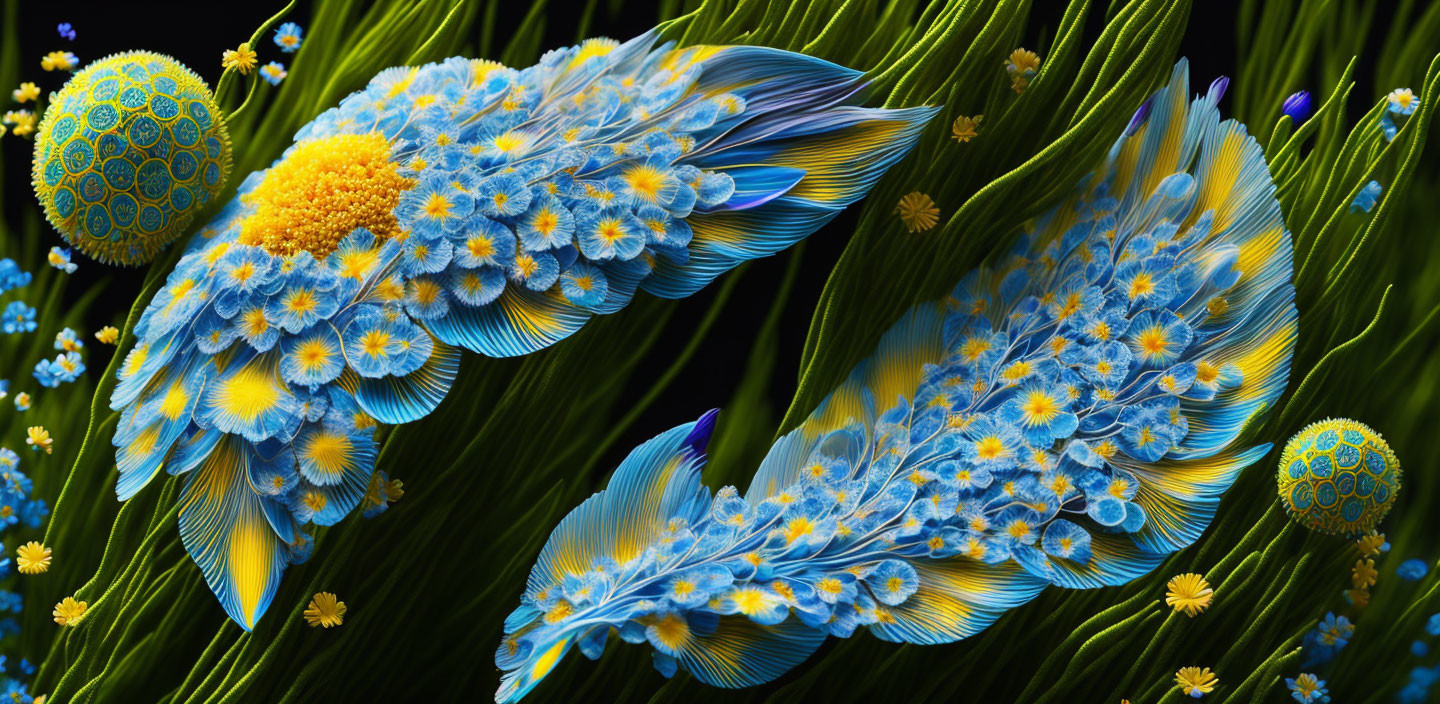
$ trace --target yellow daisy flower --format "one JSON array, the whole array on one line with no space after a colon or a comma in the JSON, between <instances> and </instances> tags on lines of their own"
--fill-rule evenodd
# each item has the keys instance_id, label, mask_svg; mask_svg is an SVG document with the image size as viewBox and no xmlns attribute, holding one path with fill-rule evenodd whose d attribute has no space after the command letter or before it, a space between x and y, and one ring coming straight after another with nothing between
<instances>
[{"instance_id":1,"label":"yellow daisy flower","mask_svg":"<svg viewBox=\"0 0 1440 704\"><path fill-rule=\"evenodd\" d=\"M962 115L956 118L952 125L952 138L961 143L966 143L978 135L978 127L983 119L983 115L976 115L974 118Z\"/></svg>"},{"instance_id":2,"label":"yellow daisy flower","mask_svg":"<svg viewBox=\"0 0 1440 704\"><path fill-rule=\"evenodd\" d=\"M78 60L71 52L53 51L48 53L42 58L41 65L44 71L51 71L60 70L69 71L74 69L78 64Z\"/></svg>"},{"instance_id":3,"label":"yellow daisy flower","mask_svg":"<svg viewBox=\"0 0 1440 704\"><path fill-rule=\"evenodd\" d=\"M222 68L227 69L235 69L242 75L248 75L256 66L258 62L258 55L250 46L248 42L240 44L236 50L226 50L222 56Z\"/></svg>"},{"instance_id":4,"label":"yellow daisy flower","mask_svg":"<svg viewBox=\"0 0 1440 704\"><path fill-rule=\"evenodd\" d=\"M303 615L308 624L313 627L318 626L329 628L341 625L347 610L346 604L338 599L333 593L321 592L314 595Z\"/></svg>"},{"instance_id":5,"label":"yellow daisy flower","mask_svg":"<svg viewBox=\"0 0 1440 704\"><path fill-rule=\"evenodd\" d=\"M32 446L32 449L43 449L46 454L51 454L53 441L48 431L42 426L32 426L27 429L28 436L26 440L27 444Z\"/></svg>"},{"instance_id":6,"label":"yellow daisy flower","mask_svg":"<svg viewBox=\"0 0 1440 704\"><path fill-rule=\"evenodd\" d=\"M1204 611L1211 603L1213 596L1213 590L1201 574L1185 573L1173 577L1167 584L1166 604L1171 607L1177 612L1183 611L1192 617Z\"/></svg>"},{"instance_id":7,"label":"yellow daisy flower","mask_svg":"<svg viewBox=\"0 0 1440 704\"><path fill-rule=\"evenodd\" d=\"M4 114L3 122L9 125L13 125L11 131L17 136L26 136L34 132L38 120L37 116L28 110L21 110L9 111Z\"/></svg>"},{"instance_id":8,"label":"yellow daisy flower","mask_svg":"<svg viewBox=\"0 0 1440 704\"><path fill-rule=\"evenodd\" d=\"M53 611L54 621L61 626L73 626L78 624L83 617L88 607L87 602L76 600L72 597L66 597L56 605Z\"/></svg>"},{"instance_id":9,"label":"yellow daisy flower","mask_svg":"<svg viewBox=\"0 0 1440 704\"><path fill-rule=\"evenodd\" d=\"M114 344L117 342L119 335L118 329L112 326L105 326L95 333L95 337L101 344Z\"/></svg>"},{"instance_id":10,"label":"yellow daisy flower","mask_svg":"<svg viewBox=\"0 0 1440 704\"><path fill-rule=\"evenodd\" d=\"M1359 559L1352 568L1352 583L1356 589L1367 589L1375 584L1378 573L1375 568L1373 559Z\"/></svg>"},{"instance_id":11,"label":"yellow daisy flower","mask_svg":"<svg viewBox=\"0 0 1440 704\"><path fill-rule=\"evenodd\" d=\"M911 233L926 231L934 227L938 221L939 209L928 195L917 191L902 197L897 207L900 218Z\"/></svg>"},{"instance_id":12,"label":"yellow daisy flower","mask_svg":"<svg viewBox=\"0 0 1440 704\"><path fill-rule=\"evenodd\" d=\"M17 570L23 574L39 574L47 571L52 561L52 550L39 542L31 541L19 547L16 551Z\"/></svg>"},{"instance_id":13,"label":"yellow daisy flower","mask_svg":"<svg viewBox=\"0 0 1440 704\"><path fill-rule=\"evenodd\" d=\"M1212 692L1219 682L1217 677L1209 668L1185 667L1178 671L1175 680L1185 695L1195 697Z\"/></svg>"},{"instance_id":14,"label":"yellow daisy flower","mask_svg":"<svg viewBox=\"0 0 1440 704\"><path fill-rule=\"evenodd\" d=\"M12 92L12 96L16 102L23 103L35 100L39 96L41 92L38 86L32 82L22 82L19 87Z\"/></svg>"},{"instance_id":15,"label":"yellow daisy flower","mask_svg":"<svg viewBox=\"0 0 1440 704\"><path fill-rule=\"evenodd\" d=\"M1384 534L1371 530L1368 534L1364 535L1357 539L1356 544L1359 551L1362 557L1374 557L1379 555L1383 552L1386 541Z\"/></svg>"},{"instance_id":16,"label":"yellow daisy flower","mask_svg":"<svg viewBox=\"0 0 1440 704\"><path fill-rule=\"evenodd\" d=\"M1016 93L1021 93L1028 84L1029 80L1038 72L1041 62L1037 54L1022 48L1018 48L1012 52L1005 65L1005 69L1012 79L1012 87Z\"/></svg>"}]
</instances>

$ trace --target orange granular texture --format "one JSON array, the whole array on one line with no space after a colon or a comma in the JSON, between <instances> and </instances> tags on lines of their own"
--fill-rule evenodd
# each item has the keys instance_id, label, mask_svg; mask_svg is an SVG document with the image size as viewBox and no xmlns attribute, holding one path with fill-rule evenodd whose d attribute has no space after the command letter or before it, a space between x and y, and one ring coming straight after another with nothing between
<instances>
[{"instance_id":1,"label":"orange granular texture","mask_svg":"<svg viewBox=\"0 0 1440 704\"><path fill-rule=\"evenodd\" d=\"M243 221L239 241L243 244L261 246L273 255L286 256L306 250L318 259L328 256L345 236L361 226L383 240L400 232L393 211L404 191L414 186L414 181L398 174L397 165L389 159L390 144L379 132L361 135L340 135L302 142L287 158L272 168L245 201L257 209Z\"/></svg>"}]
</instances>

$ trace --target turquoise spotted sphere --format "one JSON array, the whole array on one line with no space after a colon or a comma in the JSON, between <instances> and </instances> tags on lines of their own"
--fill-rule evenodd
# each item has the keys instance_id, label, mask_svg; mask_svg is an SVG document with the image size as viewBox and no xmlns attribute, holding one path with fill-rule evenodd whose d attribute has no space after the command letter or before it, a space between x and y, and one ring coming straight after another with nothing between
<instances>
[{"instance_id":1,"label":"turquoise spotted sphere","mask_svg":"<svg viewBox=\"0 0 1440 704\"><path fill-rule=\"evenodd\" d=\"M180 236L197 213L218 194L227 177L231 158L228 134L212 93L201 78L169 56L136 50L103 58L78 71L52 99L36 134L31 181L48 220L72 246L100 262L127 265L142 265Z\"/></svg>"},{"instance_id":2,"label":"turquoise spotted sphere","mask_svg":"<svg viewBox=\"0 0 1440 704\"><path fill-rule=\"evenodd\" d=\"M1374 529L1393 505L1400 486L1400 463L1381 435L1364 424L1348 419L1328 419L1308 426L1291 438L1282 454L1278 475L1279 494L1292 518L1310 529L1330 534L1353 535Z\"/></svg>"}]
</instances>

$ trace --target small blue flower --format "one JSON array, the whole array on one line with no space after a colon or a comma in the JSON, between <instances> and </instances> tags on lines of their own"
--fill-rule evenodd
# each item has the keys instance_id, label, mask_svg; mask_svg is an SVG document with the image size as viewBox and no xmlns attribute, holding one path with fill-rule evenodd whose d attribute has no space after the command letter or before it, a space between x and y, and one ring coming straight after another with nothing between
<instances>
[{"instance_id":1,"label":"small blue flower","mask_svg":"<svg viewBox=\"0 0 1440 704\"><path fill-rule=\"evenodd\" d=\"M4 691L0 693L0 701L7 701L16 704L33 704L34 700L33 696L27 692L26 685L18 680L11 679L6 683ZM15 630L18 631L18 625Z\"/></svg>"},{"instance_id":2,"label":"small blue flower","mask_svg":"<svg viewBox=\"0 0 1440 704\"><path fill-rule=\"evenodd\" d=\"M485 266L498 267L508 267L513 261L516 251L516 237L506 226L482 215L475 214L459 230L448 235L452 242L452 259L455 265L467 269L473 269Z\"/></svg>"},{"instance_id":3,"label":"small blue flower","mask_svg":"<svg viewBox=\"0 0 1440 704\"><path fill-rule=\"evenodd\" d=\"M273 39L274 43L285 53L293 53L299 49L303 39L303 30L297 23L287 22L278 27Z\"/></svg>"},{"instance_id":4,"label":"small blue flower","mask_svg":"<svg viewBox=\"0 0 1440 704\"><path fill-rule=\"evenodd\" d=\"M1427 621L1425 629L1428 634L1434 636L1440 636L1440 612L1431 616Z\"/></svg>"},{"instance_id":5,"label":"small blue flower","mask_svg":"<svg viewBox=\"0 0 1440 704\"><path fill-rule=\"evenodd\" d=\"M517 255L510 269L509 273L511 280L535 291L545 291L555 284L559 276L559 265L555 256L547 252L524 252Z\"/></svg>"},{"instance_id":6,"label":"small blue flower","mask_svg":"<svg viewBox=\"0 0 1440 704\"><path fill-rule=\"evenodd\" d=\"M549 197L532 200L528 210L518 217L516 231L525 249L533 251L538 251L558 248L571 244L575 230L575 219L571 212L562 205L558 199Z\"/></svg>"},{"instance_id":7,"label":"small blue flower","mask_svg":"<svg viewBox=\"0 0 1440 704\"><path fill-rule=\"evenodd\" d=\"M1408 581L1416 581L1425 577L1428 572L1428 566L1423 560L1417 559L1410 559L1401 563L1396 570L1396 575L1402 579Z\"/></svg>"},{"instance_id":8,"label":"small blue flower","mask_svg":"<svg viewBox=\"0 0 1440 704\"><path fill-rule=\"evenodd\" d=\"M261 77L268 83L273 86L278 86L284 78L288 75L283 64L276 61L271 61L260 68L259 72Z\"/></svg>"},{"instance_id":9,"label":"small blue flower","mask_svg":"<svg viewBox=\"0 0 1440 704\"><path fill-rule=\"evenodd\" d=\"M67 352L59 355L52 361L42 360L35 365L33 375L42 386L49 388L56 388L62 383L74 382L85 370L85 366L78 352Z\"/></svg>"},{"instance_id":10,"label":"small blue flower","mask_svg":"<svg viewBox=\"0 0 1440 704\"><path fill-rule=\"evenodd\" d=\"M1136 360L1149 367L1162 367L1173 363L1186 351L1195 336L1188 324L1173 311L1165 310L1147 310L1134 315L1127 334L1127 341Z\"/></svg>"},{"instance_id":11,"label":"small blue flower","mask_svg":"<svg viewBox=\"0 0 1440 704\"><path fill-rule=\"evenodd\" d=\"M76 352L84 348L84 343L73 329L67 327L57 334L54 345L54 349L66 352Z\"/></svg>"},{"instance_id":12,"label":"small blue flower","mask_svg":"<svg viewBox=\"0 0 1440 704\"><path fill-rule=\"evenodd\" d=\"M1302 643L1306 656L1305 666L1328 663L1347 645L1354 631L1354 627L1346 617L1327 613L1325 617L1319 621L1314 629L1307 633Z\"/></svg>"},{"instance_id":13,"label":"small blue flower","mask_svg":"<svg viewBox=\"0 0 1440 704\"><path fill-rule=\"evenodd\" d=\"M1300 704L1322 704L1330 702L1330 698L1326 689L1326 682L1309 673L1302 673L1295 678L1289 678L1285 680L1287 688L1292 692L1291 697Z\"/></svg>"},{"instance_id":14,"label":"small blue flower","mask_svg":"<svg viewBox=\"0 0 1440 704\"><path fill-rule=\"evenodd\" d=\"M475 207L475 201L469 193L457 188L454 180L441 174L433 174L425 176L419 185L405 193L396 209L396 215L400 222L412 230L412 236L429 241L448 233L457 231L469 218Z\"/></svg>"},{"instance_id":15,"label":"small blue flower","mask_svg":"<svg viewBox=\"0 0 1440 704\"><path fill-rule=\"evenodd\" d=\"M633 259L641 253L646 244L646 229L628 209L611 207L601 210L590 210L578 216L578 243L581 254L594 262L614 259L627 260Z\"/></svg>"},{"instance_id":16,"label":"small blue flower","mask_svg":"<svg viewBox=\"0 0 1440 704\"><path fill-rule=\"evenodd\" d=\"M671 578L665 585L665 597L679 606L685 608L692 608L706 602L712 597L720 594L733 583L733 577L730 571L718 565L707 565L692 569Z\"/></svg>"},{"instance_id":17,"label":"small blue flower","mask_svg":"<svg viewBox=\"0 0 1440 704\"><path fill-rule=\"evenodd\" d=\"M608 290L608 282L603 272L597 267L580 262L576 262L560 276L561 292L570 303L585 307L594 306L604 301Z\"/></svg>"},{"instance_id":18,"label":"small blue flower","mask_svg":"<svg viewBox=\"0 0 1440 704\"><path fill-rule=\"evenodd\" d=\"M500 269L493 267L484 267L472 270L452 268L449 273L449 292L455 299L468 306L478 306L487 304L495 300L504 290L507 279Z\"/></svg>"},{"instance_id":19,"label":"small blue flower","mask_svg":"<svg viewBox=\"0 0 1440 704\"><path fill-rule=\"evenodd\" d=\"M72 262L72 256L71 251L67 249L63 249L58 246L52 246L47 257L47 261L51 266L68 274L76 272L77 265Z\"/></svg>"},{"instance_id":20,"label":"small blue flower","mask_svg":"<svg viewBox=\"0 0 1440 704\"><path fill-rule=\"evenodd\" d=\"M32 278L31 273L22 271L14 260L4 257L0 262L0 292L28 285Z\"/></svg>"},{"instance_id":21,"label":"small blue flower","mask_svg":"<svg viewBox=\"0 0 1440 704\"><path fill-rule=\"evenodd\" d=\"M3 315L0 319L0 330L7 334L25 333L34 331L36 327L35 317L36 309L27 305L21 301L13 301L5 307Z\"/></svg>"},{"instance_id":22,"label":"small blue flower","mask_svg":"<svg viewBox=\"0 0 1440 704\"><path fill-rule=\"evenodd\" d=\"M1423 657L1428 654L1429 648L1427 644L1419 640L1412 641L1410 648L1410 652L1416 657Z\"/></svg>"},{"instance_id":23,"label":"small blue flower","mask_svg":"<svg viewBox=\"0 0 1440 704\"><path fill-rule=\"evenodd\" d=\"M1295 125L1301 124L1311 113L1311 98L1309 92L1303 90L1293 94L1286 98L1282 105L1282 113L1290 118Z\"/></svg>"},{"instance_id":24,"label":"small blue flower","mask_svg":"<svg viewBox=\"0 0 1440 704\"><path fill-rule=\"evenodd\" d=\"M406 290L405 308L412 318L419 320L431 320L445 316L449 310L449 297L446 292L443 280L433 275L423 274L414 277L408 282Z\"/></svg>"},{"instance_id":25,"label":"small blue flower","mask_svg":"<svg viewBox=\"0 0 1440 704\"><path fill-rule=\"evenodd\" d=\"M1067 520L1057 520L1047 528L1040 546L1047 554L1081 563L1088 563L1091 557L1091 535L1078 525Z\"/></svg>"},{"instance_id":26,"label":"small blue flower","mask_svg":"<svg viewBox=\"0 0 1440 704\"><path fill-rule=\"evenodd\" d=\"M1420 105L1420 99L1408 88L1397 88L1387 95L1387 109L1389 113L1399 115L1411 115Z\"/></svg>"},{"instance_id":27,"label":"small blue flower","mask_svg":"<svg viewBox=\"0 0 1440 704\"><path fill-rule=\"evenodd\" d=\"M1350 206L1349 212L1353 213L1362 211L1366 213L1370 212L1376 204L1383 191L1382 186L1377 181L1371 180L1359 191Z\"/></svg>"},{"instance_id":28,"label":"small blue flower","mask_svg":"<svg viewBox=\"0 0 1440 704\"><path fill-rule=\"evenodd\" d=\"M378 378L391 373L395 359L403 353L404 336L400 334L395 323L388 319L373 306L367 306L346 328L341 335L344 341L344 359L361 377Z\"/></svg>"},{"instance_id":29,"label":"small blue flower","mask_svg":"<svg viewBox=\"0 0 1440 704\"><path fill-rule=\"evenodd\" d=\"M523 178L517 173L501 172L482 181L476 189L475 207L483 214L491 218L512 217L525 212L530 206L532 195Z\"/></svg>"},{"instance_id":30,"label":"small blue flower","mask_svg":"<svg viewBox=\"0 0 1440 704\"><path fill-rule=\"evenodd\" d=\"M34 365L32 375L41 386L47 388L57 388L61 381L53 374L50 361L42 359Z\"/></svg>"},{"instance_id":31,"label":"small blue flower","mask_svg":"<svg viewBox=\"0 0 1440 704\"><path fill-rule=\"evenodd\" d=\"M891 559L883 561L866 579L877 600L884 604L893 606L902 603L918 590L919 580L915 569L905 561Z\"/></svg>"},{"instance_id":32,"label":"small blue flower","mask_svg":"<svg viewBox=\"0 0 1440 704\"><path fill-rule=\"evenodd\" d=\"M57 24L57 29L59 36L65 39L73 41L77 35L73 28L71 23L65 22Z\"/></svg>"}]
</instances>

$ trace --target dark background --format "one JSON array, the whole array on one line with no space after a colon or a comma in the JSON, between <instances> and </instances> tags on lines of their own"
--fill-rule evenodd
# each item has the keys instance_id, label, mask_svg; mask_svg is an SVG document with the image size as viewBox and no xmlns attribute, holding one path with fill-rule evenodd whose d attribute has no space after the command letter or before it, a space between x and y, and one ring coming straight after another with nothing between
<instances>
[{"instance_id":1,"label":"dark background","mask_svg":"<svg viewBox=\"0 0 1440 704\"><path fill-rule=\"evenodd\" d=\"M221 52L235 47L284 3L277 1L206 3L167 1L87 3L33 2L22 4L19 16L21 71L47 93L60 88L69 73L40 71L40 57L52 50L70 50L84 63L125 50L146 49L171 55L212 83L219 77ZM689 420L729 399L743 373L757 327L770 305L776 281L784 276L790 252L751 263L734 274L751 280L740 286L678 383L671 386L644 414L599 467L606 473L635 445L672 426ZM780 325L777 362L768 398L776 421L789 405L807 331L824 283L855 225L854 207L805 242L804 260ZM1191 63L1192 85L1199 89L1232 70L1236 62L1235 16L1238 3L1200 1L1194 5L1181 51ZM101 279L108 279L107 294L86 310L88 334L107 324L119 324L140 289L145 270L103 266L76 253L77 271L68 296L75 298ZM29 161L32 142L8 136L0 140L8 170L2 175L10 219L39 216L30 188ZM591 21L590 35L626 39L655 25L658 4L652 0L602 2ZM713 285L678 305L670 334L657 345L640 369L664 369L689 339L688 331L708 309L719 285ZM550 3L544 47L557 47L575 43L580 10L562 2ZM1042 53L1064 8L1064 2L1035 2L1025 45ZM529 3L501 3L497 28L519 24ZM271 41L273 31L266 34L258 48L261 65L271 60L290 61ZM309 28L309 6L301 1L286 19ZM1092 9L1087 32L1094 37L1104 25L1103 9ZM78 35L73 42L58 37L56 24L70 21ZM102 370L113 348L98 348L91 366ZM1355 95L1372 95L1362 67ZM16 256L13 241L0 241L0 256ZM4 86L0 98L8 106L10 86ZM243 179L244 174L231 174L232 183ZM1274 97L1277 113L1284 96ZM26 269L45 264L21 263ZM234 144L237 153L247 145Z\"/></svg>"}]
</instances>

